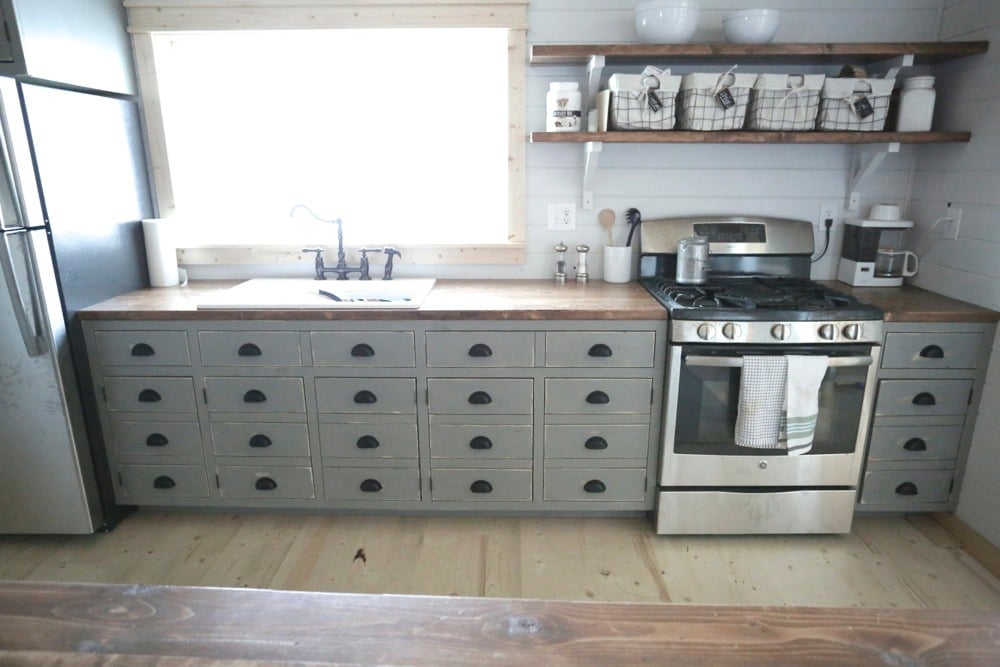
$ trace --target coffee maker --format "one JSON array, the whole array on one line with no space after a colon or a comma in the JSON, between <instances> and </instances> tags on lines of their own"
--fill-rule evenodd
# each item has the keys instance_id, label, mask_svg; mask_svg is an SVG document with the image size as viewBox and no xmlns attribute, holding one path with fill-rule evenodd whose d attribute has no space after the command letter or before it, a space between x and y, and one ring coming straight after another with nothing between
<instances>
[{"instance_id":1,"label":"coffee maker","mask_svg":"<svg viewBox=\"0 0 1000 667\"><path fill-rule=\"evenodd\" d=\"M899 286L903 284L903 277L915 274L916 268L909 270L902 266L887 273L883 271L880 255L884 256L897 254L902 241L902 235L905 230L913 227L913 221L882 219L874 219L876 215L880 218L898 216L898 208L893 206L879 205L874 207L868 219L845 219L843 246L837 276L839 281L855 286ZM907 256L912 255L915 263L917 256L907 252Z\"/></svg>"}]
</instances>

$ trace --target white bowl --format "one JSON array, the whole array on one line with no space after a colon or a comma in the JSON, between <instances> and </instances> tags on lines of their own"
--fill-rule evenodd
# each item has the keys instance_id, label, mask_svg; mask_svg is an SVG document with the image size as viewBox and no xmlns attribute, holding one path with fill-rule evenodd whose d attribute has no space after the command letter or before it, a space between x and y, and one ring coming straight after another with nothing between
<instances>
[{"instance_id":1,"label":"white bowl","mask_svg":"<svg viewBox=\"0 0 1000 667\"><path fill-rule=\"evenodd\" d=\"M646 43L685 43L691 40L696 30L700 13L700 3L696 0L660 0L641 3L634 11L635 26L640 40Z\"/></svg>"},{"instance_id":2,"label":"white bowl","mask_svg":"<svg viewBox=\"0 0 1000 667\"><path fill-rule=\"evenodd\" d=\"M761 44L770 43L776 35L780 21L780 12L772 9L752 9L728 14L723 20L724 33L727 41L733 43L748 43Z\"/></svg>"}]
</instances>

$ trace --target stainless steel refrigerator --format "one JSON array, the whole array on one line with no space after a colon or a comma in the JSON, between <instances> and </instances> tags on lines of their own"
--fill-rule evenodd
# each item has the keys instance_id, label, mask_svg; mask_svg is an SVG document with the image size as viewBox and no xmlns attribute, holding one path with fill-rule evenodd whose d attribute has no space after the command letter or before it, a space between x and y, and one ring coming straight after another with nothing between
<instances>
[{"instance_id":1,"label":"stainless steel refrigerator","mask_svg":"<svg viewBox=\"0 0 1000 667\"><path fill-rule=\"evenodd\" d=\"M106 464L76 311L103 300L148 285L141 221L152 214L137 104L133 98L0 77L0 120L2 127L0 166L0 429L0 533L87 534L108 526L116 516Z\"/></svg>"}]
</instances>

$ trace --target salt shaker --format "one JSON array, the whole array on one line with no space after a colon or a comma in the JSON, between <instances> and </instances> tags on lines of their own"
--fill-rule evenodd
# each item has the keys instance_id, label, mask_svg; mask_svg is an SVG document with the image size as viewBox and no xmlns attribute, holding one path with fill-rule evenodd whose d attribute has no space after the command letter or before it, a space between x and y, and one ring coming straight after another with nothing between
<instances>
[{"instance_id":1,"label":"salt shaker","mask_svg":"<svg viewBox=\"0 0 1000 667\"><path fill-rule=\"evenodd\" d=\"M556 283L563 284L566 280L566 268L565 253L569 248L563 243L561 242L555 246L556 256L556 268L554 276Z\"/></svg>"},{"instance_id":2,"label":"salt shaker","mask_svg":"<svg viewBox=\"0 0 1000 667\"><path fill-rule=\"evenodd\" d=\"M589 281L589 275L587 263L587 254L590 249L588 245L582 244L576 246L578 257L576 277L576 282L585 283Z\"/></svg>"}]
</instances>

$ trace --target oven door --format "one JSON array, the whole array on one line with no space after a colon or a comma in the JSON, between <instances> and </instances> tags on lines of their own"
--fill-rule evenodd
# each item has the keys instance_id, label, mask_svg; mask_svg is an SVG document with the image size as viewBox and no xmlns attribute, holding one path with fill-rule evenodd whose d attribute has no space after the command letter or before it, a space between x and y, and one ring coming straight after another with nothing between
<instances>
[{"instance_id":1,"label":"oven door","mask_svg":"<svg viewBox=\"0 0 1000 667\"><path fill-rule=\"evenodd\" d=\"M668 381L660 480L662 487L856 487L859 479L872 404L880 347L868 345L791 346L688 346L671 346L668 364ZM829 356L829 365L819 391L819 410L813 445L809 453L793 456L780 449L761 449L736 446L734 437L739 398L742 357L751 354L796 354Z\"/></svg>"}]
</instances>

